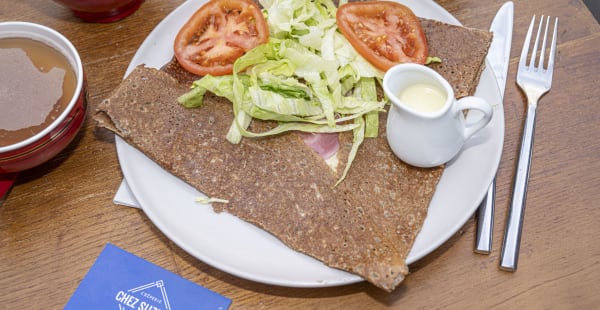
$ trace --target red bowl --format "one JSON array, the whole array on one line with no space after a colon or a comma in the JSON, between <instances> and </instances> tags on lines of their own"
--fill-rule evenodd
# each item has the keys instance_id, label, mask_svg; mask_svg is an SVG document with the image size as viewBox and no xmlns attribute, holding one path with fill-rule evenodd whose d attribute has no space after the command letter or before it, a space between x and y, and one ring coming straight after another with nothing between
<instances>
[{"instance_id":1,"label":"red bowl","mask_svg":"<svg viewBox=\"0 0 600 310\"><path fill-rule=\"evenodd\" d=\"M57 119L37 134L22 141L9 145L0 147L0 174L19 172L39 165L49 160L65 148L74 138L82 126L86 114L87 104L87 85L80 56L71 42L55 30L38 24L23 22L1 22L0 27L0 38L9 37L21 37L30 38L48 44L64 54L74 68L77 81L75 93L65 109Z\"/></svg>"},{"instance_id":2,"label":"red bowl","mask_svg":"<svg viewBox=\"0 0 600 310\"><path fill-rule=\"evenodd\" d=\"M85 21L89 22L106 23L118 21L130 15L138 9L144 0L53 0L56 2L70 9L74 15Z\"/></svg>"}]
</instances>

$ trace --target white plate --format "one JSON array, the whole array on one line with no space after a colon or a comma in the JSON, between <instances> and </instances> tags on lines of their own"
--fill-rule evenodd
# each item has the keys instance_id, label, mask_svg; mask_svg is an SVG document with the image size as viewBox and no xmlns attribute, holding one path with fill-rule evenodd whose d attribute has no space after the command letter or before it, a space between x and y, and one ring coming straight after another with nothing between
<instances>
[{"instance_id":1,"label":"white plate","mask_svg":"<svg viewBox=\"0 0 600 310\"><path fill-rule=\"evenodd\" d=\"M339 270L330 268L315 259L291 250L270 234L229 214L215 214L210 206L200 205L193 200L202 194L161 168L143 154L117 137L116 144L118 155L123 173L140 205L152 222L170 239L193 256L221 270L240 277L263 283L295 287L321 287L347 284L361 281L361 277ZM451 237L473 214L492 180L499 164L502 149L504 132L504 117L498 87L489 65L480 78L477 95L485 98L495 106L494 116L490 124L471 139L455 160L445 169L430 206L428 215L423 226L407 259L409 265L431 252ZM170 14L150 33L133 58L128 69L127 74L138 64L159 68L172 58L172 42L178 30L189 17L204 1L191 0L184 3ZM456 19L433 1L413 0L400 1L412 8L417 15L459 25Z\"/></svg>"}]
</instances>

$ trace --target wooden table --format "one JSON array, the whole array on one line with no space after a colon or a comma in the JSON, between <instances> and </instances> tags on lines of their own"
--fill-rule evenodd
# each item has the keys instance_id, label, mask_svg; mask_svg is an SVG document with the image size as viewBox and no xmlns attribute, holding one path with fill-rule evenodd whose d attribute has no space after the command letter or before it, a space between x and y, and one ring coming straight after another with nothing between
<instances>
[{"instance_id":1,"label":"wooden table","mask_svg":"<svg viewBox=\"0 0 600 310\"><path fill-rule=\"evenodd\" d=\"M112 136L96 129L89 116L81 133L70 147L46 164L21 174L11 193L0 208L0 309L59 309L66 303L106 243L112 243L145 259L232 299L231 309L278 309L481 308L567 308L588 309L600 305L600 243L597 239L600 232L600 99L600 27L582 1L518 0L515 4L514 35L504 109L506 127L503 153L498 173L497 201L492 254L482 255L473 253L475 226L474 217L456 234L436 251L410 266L413 273L390 295L364 282L340 287L309 289L278 287L252 282L227 274L192 257L164 236L140 210L112 204L112 199L122 178ZM58 30L67 36L80 51L88 76L90 109L104 98L121 80L129 62L142 41L165 16L180 4L182 0L147 0L135 14L117 23L107 24L84 23L75 18L64 8L51 1L25 0L18 1L0 0L0 21L16 20L40 23ZM539 109L519 267L515 274L498 270L499 255L526 109L524 96L514 82L519 54L527 26L533 13L560 16L559 44L552 91L542 99ZM439 4L468 26L486 29L503 0L438 0Z\"/></svg>"}]
</instances>

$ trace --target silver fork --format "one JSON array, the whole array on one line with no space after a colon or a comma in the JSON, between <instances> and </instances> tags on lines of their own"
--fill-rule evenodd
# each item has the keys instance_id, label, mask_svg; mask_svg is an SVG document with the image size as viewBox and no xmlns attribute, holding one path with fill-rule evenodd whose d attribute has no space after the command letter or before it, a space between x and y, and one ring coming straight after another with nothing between
<instances>
[{"instance_id":1,"label":"silver fork","mask_svg":"<svg viewBox=\"0 0 600 310\"><path fill-rule=\"evenodd\" d=\"M530 45L536 17L533 15L524 43L518 67L517 83L527 96L528 106L521 147L515 178L512 197L500 260L500 269L507 271L516 271L520 243L530 166L532 155L534 131L536 116L536 110L540 97L549 91L551 87L557 38L558 18L555 18L549 55L546 63L546 46L551 17L547 17L545 24L543 15L540 20L535 41L529 58ZM542 28L544 28L542 45L537 56Z\"/></svg>"}]
</instances>

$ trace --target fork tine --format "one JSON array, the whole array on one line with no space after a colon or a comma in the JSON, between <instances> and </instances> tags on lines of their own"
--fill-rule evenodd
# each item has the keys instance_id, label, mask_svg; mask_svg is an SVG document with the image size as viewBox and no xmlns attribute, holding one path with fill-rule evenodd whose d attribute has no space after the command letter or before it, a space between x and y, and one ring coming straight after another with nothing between
<instances>
[{"instance_id":1,"label":"fork tine","mask_svg":"<svg viewBox=\"0 0 600 310\"><path fill-rule=\"evenodd\" d=\"M535 18L535 14L532 18L530 25L525 38L523 46L519 63L519 67L525 67L528 53L530 45L531 38L533 30Z\"/></svg>"},{"instance_id":2,"label":"fork tine","mask_svg":"<svg viewBox=\"0 0 600 310\"><path fill-rule=\"evenodd\" d=\"M557 18L556 16L554 25L553 36L551 44L550 53L548 61L548 70L550 73L551 78L552 76L553 70L555 57L557 42L557 38L558 20L558 16Z\"/></svg>"},{"instance_id":3,"label":"fork tine","mask_svg":"<svg viewBox=\"0 0 600 310\"><path fill-rule=\"evenodd\" d=\"M535 67L537 55L539 41L542 27L543 19L544 21L544 17L543 14L540 18L540 21L538 27L535 41L531 53L531 57L528 64ZM542 54L543 56L543 51Z\"/></svg>"},{"instance_id":4,"label":"fork tine","mask_svg":"<svg viewBox=\"0 0 600 310\"><path fill-rule=\"evenodd\" d=\"M545 27L543 39L542 46L540 50L540 53L538 65L538 70L543 70L544 68L544 63L546 52L546 47L548 31L550 20L550 16L547 16L547 20L545 24ZM542 24L544 18L542 17L540 21L540 26L538 31L538 35L542 27L541 23Z\"/></svg>"}]
</instances>

